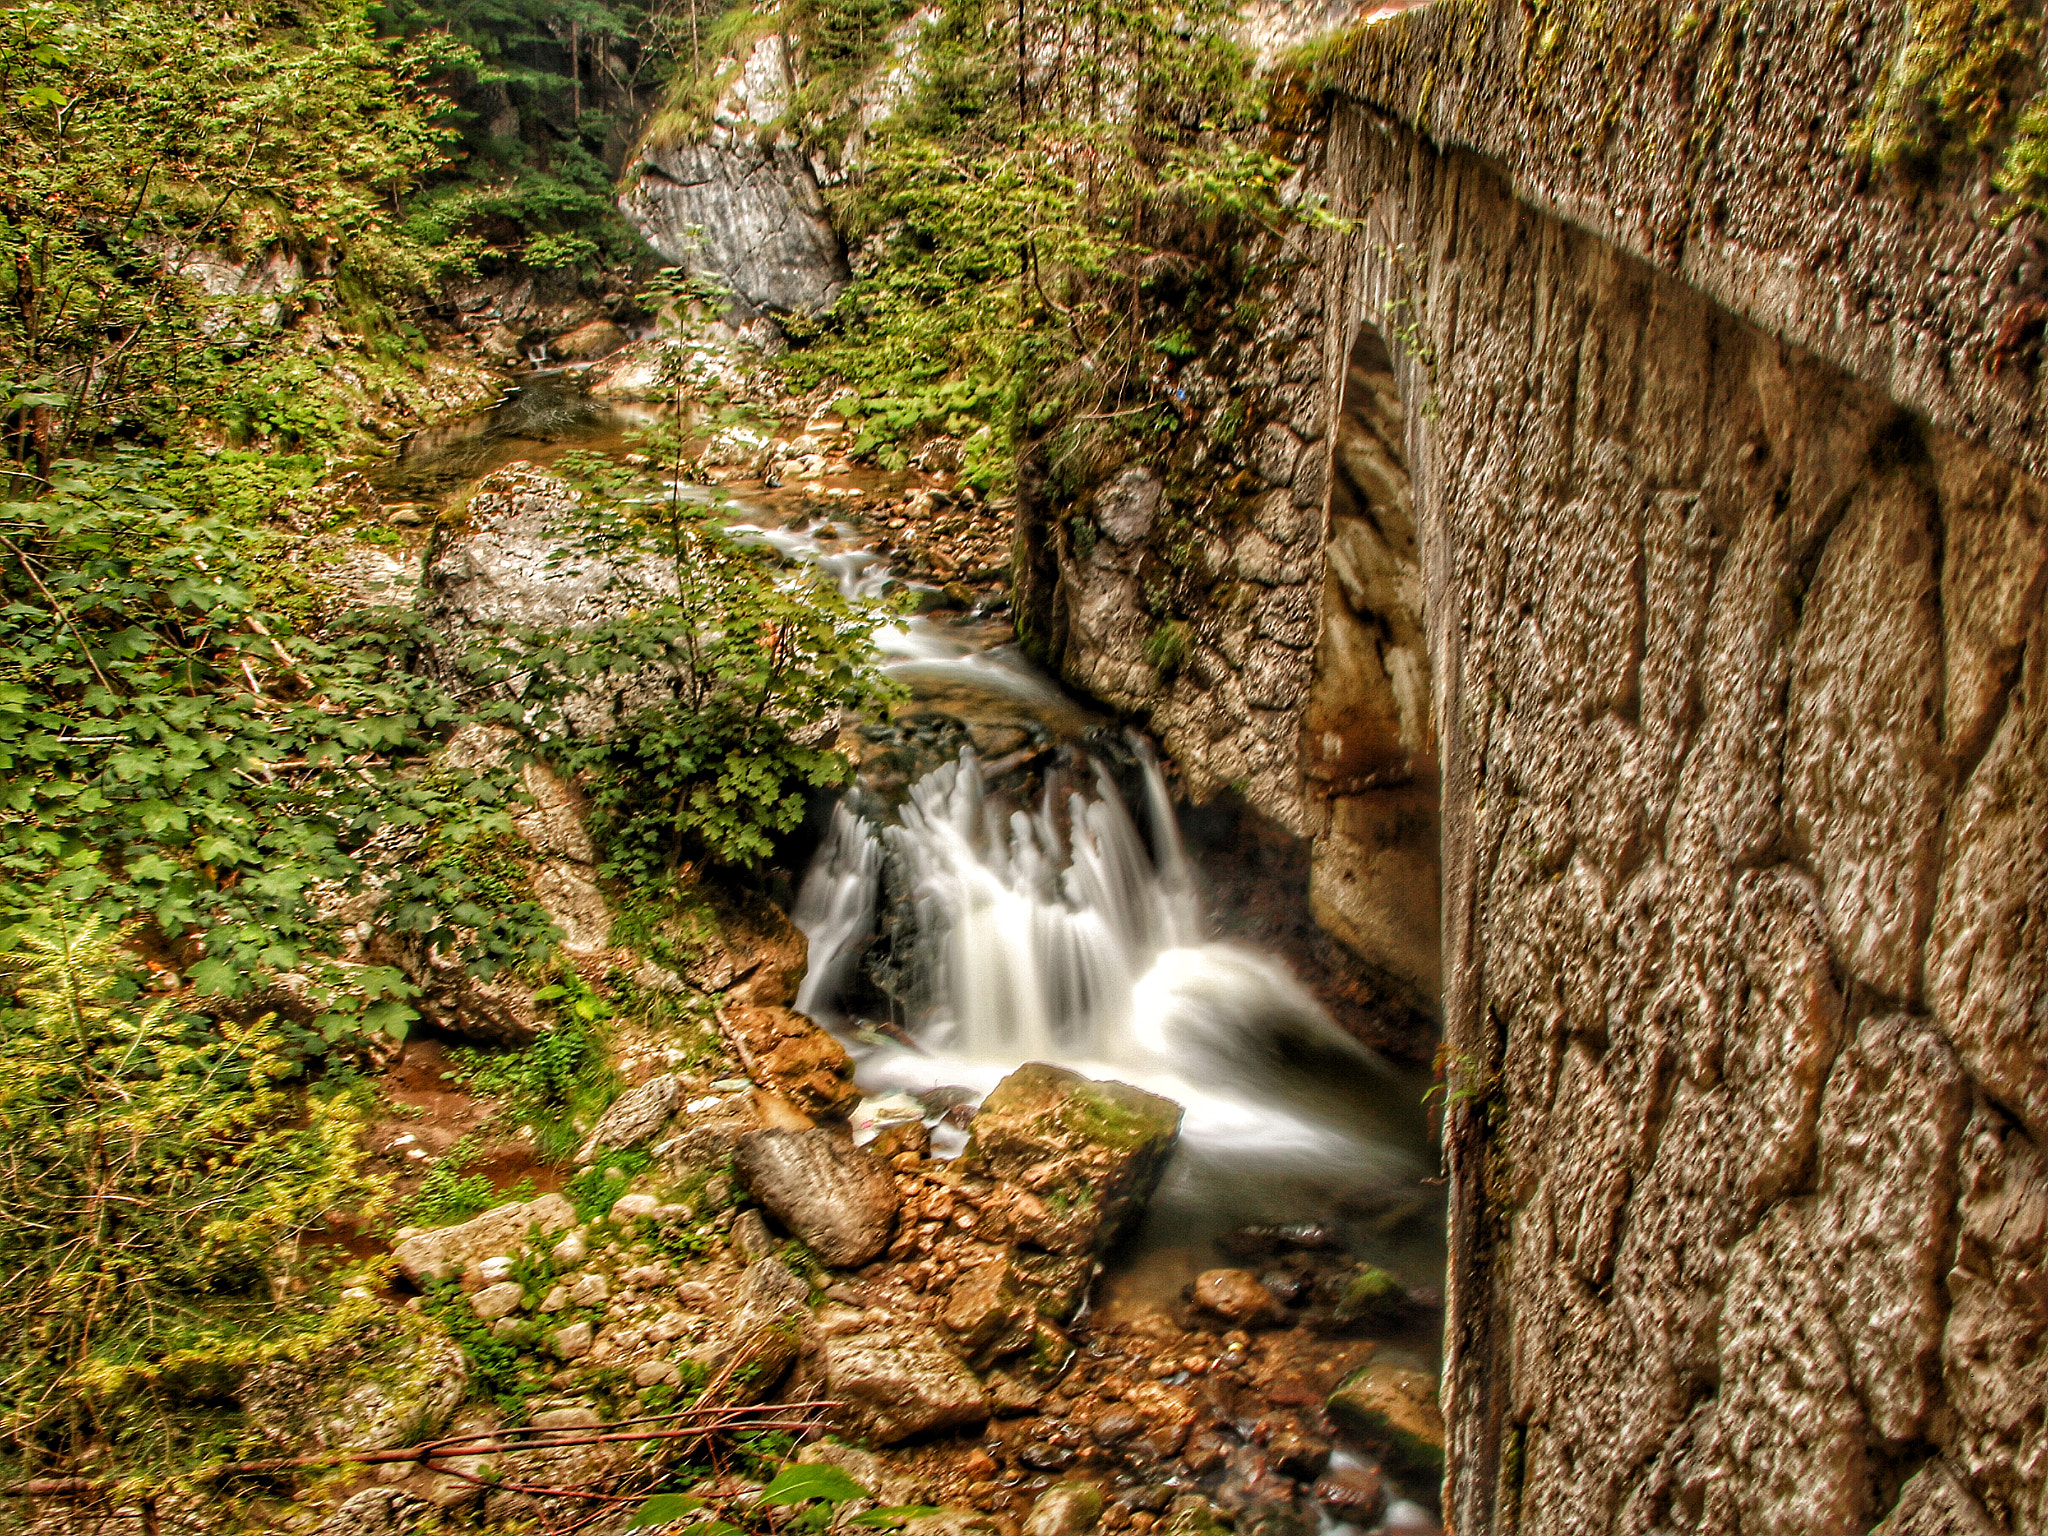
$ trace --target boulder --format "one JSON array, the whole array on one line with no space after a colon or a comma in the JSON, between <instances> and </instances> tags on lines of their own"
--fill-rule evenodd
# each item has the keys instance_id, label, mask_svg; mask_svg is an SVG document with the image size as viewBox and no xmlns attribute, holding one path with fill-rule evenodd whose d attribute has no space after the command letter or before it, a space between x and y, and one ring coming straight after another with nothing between
<instances>
[{"instance_id":1,"label":"boulder","mask_svg":"<svg viewBox=\"0 0 2048 1536\"><path fill-rule=\"evenodd\" d=\"M1122 1083L1092 1080L1070 1070L1044 1063L1029 1063L1007 1076L986 1099L972 1121L969 1144L961 1159L962 1170L1013 1185L1008 1216L1019 1238L1058 1254L1098 1254L1107 1249L1141 1212L1178 1137L1182 1111L1173 1101Z\"/></svg>"},{"instance_id":2,"label":"boulder","mask_svg":"<svg viewBox=\"0 0 2048 1536\"><path fill-rule=\"evenodd\" d=\"M982 1423L989 1417L990 1405L980 1382L931 1330L914 1324L837 1336L824 1342L826 1395L842 1405L840 1411L858 1428L879 1443L892 1444L916 1435Z\"/></svg>"},{"instance_id":3,"label":"boulder","mask_svg":"<svg viewBox=\"0 0 2048 1536\"><path fill-rule=\"evenodd\" d=\"M473 1261L514 1251L525 1245L530 1229L537 1227L543 1232L563 1231L575 1225L575 1209L566 1198L550 1193L528 1202L505 1205L458 1225L429 1230L406 1237L393 1247L393 1255L403 1273L414 1283L455 1278Z\"/></svg>"},{"instance_id":4,"label":"boulder","mask_svg":"<svg viewBox=\"0 0 2048 1536\"><path fill-rule=\"evenodd\" d=\"M943 1324L956 1335L956 1344L973 1364L983 1368L995 1360L1031 1345L1037 1312L1031 1290L1007 1254L965 1272L951 1286L942 1315Z\"/></svg>"},{"instance_id":5,"label":"boulder","mask_svg":"<svg viewBox=\"0 0 2048 1536\"><path fill-rule=\"evenodd\" d=\"M493 1321L507 1317L525 1305L525 1297L522 1287L515 1281L509 1280L490 1285L474 1293L470 1298L470 1304L477 1317L486 1321Z\"/></svg>"},{"instance_id":6,"label":"boulder","mask_svg":"<svg viewBox=\"0 0 2048 1536\"><path fill-rule=\"evenodd\" d=\"M651 1139L666 1125L681 1095L681 1081L672 1074L662 1074L622 1093L605 1111L575 1158L579 1164L591 1162L602 1149L631 1149Z\"/></svg>"},{"instance_id":7,"label":"boulder","mask_svg":"<svg viewBox=\"0 0 2048 1536\"><path fill-rule=\"evenodd\" d=\"M1436 1380L1425 1372L1382 1364L1367 1367L1348 1378L1330 1397L1325 1408L1330 1418L1380 1453L1386 1465L1397 1472L1420 1477L1439 1476L1443 1466L1445 1430L1438 1403Z\"/></svg>"},{"instance_id":8,"label":"boulder","mask_svg":"<svg viewBox=\"0 0 2048 1536\"><path fill-rule=\"evenodd\" d=\"M552 340L547 346L551 358L566 361L590 361L605 357L625 346L630 338L621 328L609 320L600 319L590 321Z\"/></svg>"},{"instance_id":9,"label":"boulder","mask_svg":"<svg viewBox=\"0 0 2048 1536\"><path fill-rule=\"evenodd\" d=\"M468 1368L462 1350L439 1324L421 1314L380 1314L375 1322L301 1358L273 1360L251 1372L237 1393L252 1428L281 1451L396 1448L432 1438L446 1425L468 1391Z\"/></svg>"},{"instance_id":10,"label":"boulder","mask_svg":"<svg viewBox=\"0 0 2048 1536\"><path fill-rule=\"evenodd\" d=\"M830 1114L848 1109L862 1097L854 1084L851 1059L840 1043L806 1016L785 1007L732 1004L723 1009L719 1018L730 1039L740 1048L755 1081L807 1112Z\"/></svg>"},{"instance_id":11,"label":"boulder","mask_svg":"<svg viewBox=\"0 0 2048 1536\"><path fill-rule=\"evenodd\" d=\"M1084 1536L1094 1530L1101 1516L1104 1502L1101 1490L1092 1484L1080 1482L1067 1482L1054 1485L1038 1497L1023 1524L1023 1536Z\"/></svg>"},{"instance_id":12,"label":"boulder","mask_svg":"<svg viewBox=\"0 0 2048 1536\"><path fill-rule=\"evenodd\" d=\"M1332 1315L1339 1323L1383 1327L1398 1322L1408 1309L1408 1298L1404 1287L1391 1275L1377 1267L1367 1266L1348 1281Z\"/></svg>"},{"instance_id":13,"label":"boulder","mask_svg":"<svg viewBox=\"0 0 2048 1536\"><path fill-rule=\"evenodd\" d=\"M1235 1325L1246 1326L1271 1319L1278 1311L1275 1298L1254 1275L1241 1269L1221 1268L1203 1272L1193 1284L1192 1300L1197 1307L1214 1314Z\"/></svg>"},{"instance_id":14,"label":"boulder","mask_svg":"<svg viewBox=\"0 0 2048 1536\"><path fill-rule=\"evenodd\" d=\"M1384 1511L1386 1503L1384 1480L1376 1468L1347 1459L1342 1465L1333 1463L1314 1484L1314 1497L1337 1521L1364 1528L1373 1524Z\"/></svg>"},{"instance_id":15,"label":"boulder","mask_svg":"<svg viewBox=\"0 0 2048 1536\"><path fill-rule=\"evenodd\" d=\"M878 1256L889 1240L898 1204L897 1187L885 1168L842 1134L817 1128L804 1130L757 1130L739 1138L733 1164L742 1184L825 1263L838 1267L856 1267Z\"/></svg>"}]
</instances>

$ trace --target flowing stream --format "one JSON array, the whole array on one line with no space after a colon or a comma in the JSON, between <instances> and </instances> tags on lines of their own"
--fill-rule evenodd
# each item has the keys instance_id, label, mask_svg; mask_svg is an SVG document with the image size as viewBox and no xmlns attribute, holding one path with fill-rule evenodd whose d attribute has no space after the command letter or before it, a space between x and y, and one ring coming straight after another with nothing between
<instances>
[{"instance_id":1,"label":"flowing stream","mask_svg":"<svg viewBox=\"0 0 2048 1536\"><path fill-rule=\"evenodd\" d=\"M932 614L881 627L875 640L910 701L860 729L870 746L857 786L833 807L792 916L810 940L810 967L796 1006L837 1032L853 1054L865 1098L855 1128L864 1137L892 1118L924 1117L941 1156L959 1152L967 1111L1013 1068L1037 1059L1140 1085L1185 1107L1184 1134L1142 1226L1113 1259L1092 1305L1107 1313L1150 1309L1222 1259L1214 1240L1247 1224L1316 1223L1353 1254L1422 1289L1440 1285L1445 1253L1419 1075L1394 1070L1341 1031L1277 956L1213 939L1162 767L1151 746L1074 701L1023 656L1000 613ZM623 454L626 430L651 411L591 403L571 377L539 375L482 419L415 438L379 476L388 493L436 497L517 458L546 464L569 447ZM787 522L743 496L728 498L733 531L825 572L851 597L876 597L900 580L854 524L809 514ZM1434 1368L1434 1330L1420 1327L1385 1356Z\"/></svg>"},{"instance_id":2,"label":"flowing stream","mask_svg":"<svg viewBox=\"0 0 2048 1536\"><path fill-rule=\"evenodd\" d=\"M1211 938L1163 769L1149 741L1113 732L1023 659L1006 630L914 618L877 635L892 672L910 687L898 727L953 723L969 741L892 792L870 774L835 807L792 914L810 942L810 968L796 1007L837 1031L855 1054L868 1135L890 1118L923 1110L942 1155L965 1141L943 1111L974 1102L1023 1061L1049 1061L1143 1087L1178 1101L1186 1110L1182 1140L1143 1226L1104 1279L1097 1305L1142 1311L1220 1260L1213 1240L1242 1225L1311 1222L1327 1226L1351 1251L1421 1288L1439 1283L1444 1257L1428 1178L1436 1163L1420 1108L1420 1086L1344 1034L1276 956ZM871 595L893 578L881 559L824 525L759 532L792 559L818 562L852 595ZM991 760L972 743L976 735L1023 742Z\"/></svg>"}]
</instances>

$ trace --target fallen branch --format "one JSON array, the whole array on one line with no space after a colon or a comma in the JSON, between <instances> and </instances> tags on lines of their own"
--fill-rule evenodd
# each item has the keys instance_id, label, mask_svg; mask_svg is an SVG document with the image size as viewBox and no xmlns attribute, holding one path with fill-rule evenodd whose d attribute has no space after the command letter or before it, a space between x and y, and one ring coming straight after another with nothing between
<instances>
[{"instance_id":1,"label":"fallen branch","mask_svg":"<svg viewBox=\"0 0 2048 1536\"><path fill-rule=\"evenodd\" d=\"M539 1449L547 1450L613 1443L713 1438L730 1431L778 1430L796 1432L816 1428L809 1417L788 1418L781 1415L812 1413L838 1405L832 1400L817 1399L791 1403L690 1408L622 1423L669 1426L580 1434L560 1428L528 1425L433 1440L407 1447L372 1450L348 1449L222 1464L200 1470L196 1475L209 1478L256 1475L339 1464L372 1465L414 1463L434 1471L482 1482L464 1471L436 1464L447 1458L499 1455ZM111 1493L121 1486L119 1480L67 1477L33 1479L0 1487L0 1498L83 1498ZM571 1492L564 1489L529 1489L521 1485L499 1483L491 1485L515 1491ZM704 1421L676 1427L671 1420L700 1415Z\"/></svg>"}]
</instances>

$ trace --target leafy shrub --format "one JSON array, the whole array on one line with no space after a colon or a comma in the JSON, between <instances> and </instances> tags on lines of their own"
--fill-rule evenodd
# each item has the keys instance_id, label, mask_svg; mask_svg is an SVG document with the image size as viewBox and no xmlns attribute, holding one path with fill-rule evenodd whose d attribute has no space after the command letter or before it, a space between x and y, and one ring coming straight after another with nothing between
<instances>
[{"instance_id":1,"label":"leafy shrub","mask_svg":"<svg viewBox=\"0 0 2048 1536\"><path fill-rule=\"evenodd\" d=\"M215 1023L123 997L120 935L99 922L63 914L46 930L26 933L12 967L13 1004L0 1025L0 1277L0 1316L13 1342L0 1369L0 1420L8 1453L31 1460L74 1453L88 1441L151 1463L176 1453L207 1426L194 1412L239 1368L320 1322L313 1292L301 1300L293 1285L319 1272L319 1253L304 1246L333 1210L378 1211L385 1186L362 1170L359 1113L346 1096L307 1096L286 1086L296 1071L272 1022Z\"/></svg>"},{"instance_id":2,"label":"leafy shrub","mask_svg":"<svg viewBox=\"0 0 2048 1536\"><path fill-rule=\"evenodd\" d=\"M109 924L139 913L186 948L187 973L204 991L243 992L264 969L289 969L330 950L336 939L317 919L316 887L383 886L382 921L461 956L479 976L546 954L552 930L532 901L479 902L477 870L462 851L471 839L511 836L512 768L422 771L427 755L468 712L409 664L419 645L406 615L372 616L327 643L292 634L259 612L250 591L252 535L158 495L159 460L127 453L100 464L67 463L44 495L0 507L0 646L0 946L55 901L85 906ZM366 1027L401 1035L411 1015L398 979L359 969L353 987L335 987L332 1029ZM448 857L416 857L417 840L427 827Z\"/></svg>"},{"instance_id":3,"label":"leafy shrub","mask_svg":"<svg viewBox=\"0 0 2048 1536\"><path fill-rule=\"evenodd\" d=\"M615 1094L619 1083L604 1046L603 1023L611 1014L603 998L571 971L563 979L535 992L536 1001L555 1005L557 1021L530 1046L510 1051L457 1048L455 1073L475 1094L501 1099L503 1118L530 1128L537 1152L544 1160L561 1161L578 1147L587 1128Z\"/></svg>"}]
</instances>

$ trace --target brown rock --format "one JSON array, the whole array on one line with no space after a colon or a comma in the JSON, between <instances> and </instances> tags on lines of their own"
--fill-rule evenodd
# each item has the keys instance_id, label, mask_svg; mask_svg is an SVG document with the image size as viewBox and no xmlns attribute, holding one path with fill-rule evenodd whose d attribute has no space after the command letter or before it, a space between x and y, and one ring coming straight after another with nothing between
<instances>
[{"instance_id":1,"label":"brown rock","mask_svg":"<svg viewBox=\"0 0 2048 1536\"><path fill-rule=\"evenodd\" d=\"M1193 1300L1195 1305L1236 1325L1249 1326L1271 1319L1278 1311L1276 1301L1251 1273L1238 1269L1221 1268L1203 1272L1193 1284Z\"/></svg>"},{"instance_id":2,"label":"brown rock","mask_svg":"<svg viewBox=\"0 0 2048 1536\"><path fill-rule=\"evenodd\" d=\"M629 338L621 328L609 320L597 319L581 325L547 344L550 357L566 361L588 361L603 358L627 345Z\"/></svg>"},{"instance_id":3,"label":"brown rock","mask_svg":"<svg viewBox=\"0 0 2048 1536\"><path fill-rule=\"evenodd\" d=\"M733 1163L740 1180L759 1201L826 1263L838 1267L855 1267L874 1258L887 1244L898 1204L898 1190L886 1169L842 1134L822 1129L773 1130L752 1131L739 1139Z\"/></svg>"},{"instance_id":4,"label":"brown rock","mask_svg":"<svg viewBox=\"0 0 2048 1536\"><path fill-rule=\"evenodd\" d=\"M1334 1466L1324 1472L1314 1485L1314 1497L1340 1521L1361 1526L1368 1526L1378 1519L1385 1507L1386 1493L1383 1478L1376 1468L1354 1464Z\"/></svg>"},{"instance_id":5,"label":"brown rock","mask_svg":"<svg viewBox=\"0 0 2048 1536\"><path fill-rule=\"evenodd\" d=\"M890 1444L916 1435L983 1422L989 1417L990 1405L979 1381L930 1329L909 1325L831 1338L825 1342L826 1395L842 1405L839 1411L879 1443Z\"/></svg>"},{"instance_id":6,"label":"brown rock","mask_svg":"<svg viewBox=\"0 0 2048 1536\"><path fill-rule=\"evenodd\" d=\"M730 1004L720 1013L720 1023L739 1051L753 1079L807 1112L828 1114L848 1108L861 1097L852 1080L852 1064L843 1046L808 1018L785 1007Z\"/></svg>"}]
</instances>

